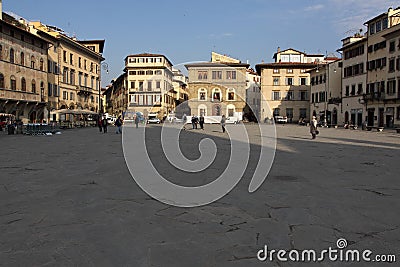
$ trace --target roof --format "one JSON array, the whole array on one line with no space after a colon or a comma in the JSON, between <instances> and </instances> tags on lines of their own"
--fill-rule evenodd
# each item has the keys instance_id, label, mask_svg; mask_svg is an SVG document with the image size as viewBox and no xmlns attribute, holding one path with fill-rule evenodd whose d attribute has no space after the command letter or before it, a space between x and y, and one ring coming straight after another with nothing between
<instances>
[{"instance_id":1,"label":"roof","mask_svg":"<svg viewBox=\"0 0 400 267\"><path fill-rule=\"evenodd\" d=\"M343 51L343 50L348 48L359 44L363 42L366 42L367 40L367 38L365 37L363 38L358 40L350 43L346 45L341 47L342 48L340 48L335 51Z\"/></svg>"},{"instance_id":2,"label":"roof","mask_svg":"<svg viewBox=\"0 0 400 267\"><path fill-rule=\"evenodd\" d=\"M244 67L247 69L250 65L251 64L241 63L223 63L205 62L199 62L195 63L185 64L185 66L188 70L189 67L206 67L204 68L211 67Z\"/></svg>"},{"instance_id":3,"label":"roof","mask_svg":"<svg viewBox=\"0 0 400 267\"><path fill-rule=\"evenodd\" d=\"M81 44L87 45L92 44L98 44L100 48L99 49L100 53L103 53L104 49L105 40L78 40L77 42Z\"/></svg>"},{"instance_id":4,"label":"roof","mask_svg":"<svg viewBox=\"0 0 400 267\"><path fill-rule=\"evenodd\" d=\"M138 54L132 54L125 57L125 61L128 57L164 57L169 62L171 66L173 66L172 62L164 55L160 54L146 53L140 53Z\"/></svg>"},{"instance_id":5,"label":"roof","mask_svg":"<svg viewBox=\"0 0 400 267\"><path fill-rule=\"evenodd\" d=\"M261 74L261 70L264 69L282 68L286 68L290 67L291 68L308 69L316 67L322 63L304 63L286 62L282 62L278 63L267 63L257 64L256 66L256 70L259 75Z\"/></svg>"}]
</instances>

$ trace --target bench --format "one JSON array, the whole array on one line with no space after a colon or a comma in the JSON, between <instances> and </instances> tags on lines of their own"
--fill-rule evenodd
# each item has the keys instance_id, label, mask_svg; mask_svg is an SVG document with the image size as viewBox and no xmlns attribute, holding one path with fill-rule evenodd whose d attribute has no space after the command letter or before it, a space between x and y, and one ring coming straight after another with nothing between
<instances>
[{"instance_id":1,"label":"bench","mask_svg":"<svg viewBox=\"0 0 400 267\"><path fill-rule=\"evenodd\" d=\"M379 132L382 132L384 128L385 127L370 126L366 126L367 130L370 131L373 129L375 129Z\"/></svg>"}]
</instances>

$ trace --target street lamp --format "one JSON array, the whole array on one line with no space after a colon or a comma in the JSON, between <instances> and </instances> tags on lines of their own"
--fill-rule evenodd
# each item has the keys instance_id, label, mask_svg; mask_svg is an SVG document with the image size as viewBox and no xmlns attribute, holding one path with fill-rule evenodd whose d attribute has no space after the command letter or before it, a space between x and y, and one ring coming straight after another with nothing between
<instances>
[{"instance_id":1,"label":"street lamp","mask_svg":"<svg viewBox=\"0 0 400 267\"><path fill-rule=\"evenodd\" d=\"M98 106L99 110L99 113L102 113L103 112L103 108L101 96L101 87L102 89L101 82L101 69L100 71L99 88L98 92L98 96L99 102L98 100L99 108ZM101 68L106 71L107 75L109 72L108 65L109 64L105 62L101 62Z\"/></svg>"}]
</instances>

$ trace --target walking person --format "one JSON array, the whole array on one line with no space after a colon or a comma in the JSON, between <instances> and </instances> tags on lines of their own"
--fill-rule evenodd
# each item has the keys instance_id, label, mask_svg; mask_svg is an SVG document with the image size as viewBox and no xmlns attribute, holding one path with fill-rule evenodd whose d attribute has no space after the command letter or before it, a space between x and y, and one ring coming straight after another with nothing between
<instances>
[{"instance_id":1,"label":"walking person","mask_svg":"<svg viewBox=\"0 0 400 267\"><path fill-rule=\"evenodd\" d=\"M121 116L122 115L118 116L117 121L116 119L115 126L117 127L116 132L117 135L119 133L122 134L122 124L123 124Z\"/></svg>"},{"instance_id":2,"label":"walking person","mask_svg":"<svg viewBox=\"0 0 400 267\"><path fill-rule=\"evenodd\" d=\"M317 121L315 115L314 117L313 115L312 120L310 123L310 132L312 136L312 139L315 139L317 134L318 134L317 125Z\"/></svg>"},{"instance_id":3,"label":"walking person","mask_svg":"<svg viewBox=\"0 0 400 267\"><path fill-rule=\"evenodd\" d=\"M107 133L108 123L106 116L104 116L102 122L103 129L103 133Z\"/></svg>"},{"instance_id":4,"label":"walking person","mask_svg":"<svg viewBox=\"0 0 400 267\"><path fill-rule=\"evenodd\" d=\"M103 128L102 123L102 117L100 113L97 120L97 122L99 130L100 134L101 133Z\"/></svg>"},{"instance_id":5,"label":"walking person","mask_svg":"<svg viewBox=\"0 0 400 267\"><path fill-rule=\"evenodd\" d=\"M138 128L139 120L139 116L137 115L135 115L134 120L136 127L137 128Z\"/></svg>"},{"instance_id":6,"label":"walking person","mask_svg":"<svg viewBox=\"0 0 400 267\"><path fill-rule=\"evenodd\" d=\"M203 114L201 114L199 120L200 127L203 131L204 129L204 118Z\"/></svg>"},{"instance_id":7,"label":"walking person","mask_svg":"<svg viewBox=\"0 0 400 267\"><path fill-rule=\"evenodd\" d=\"M222 115L221 122L220 121L221 125L223 134L224 133L225 133L226 130L225 127L226 118L225 115Z\"/></svg>"},{"instance_id":8,"label":"walking person","mask_svg":"<svg viewBox=\"0 0 400 267\"><path fill-rule=\"evenodd\" d=\"M196 116L195 118L194 113L191 118L192 128L192 129L196 129L195 128L197 129L196 121Z\"/></svg>"}]
</instances>

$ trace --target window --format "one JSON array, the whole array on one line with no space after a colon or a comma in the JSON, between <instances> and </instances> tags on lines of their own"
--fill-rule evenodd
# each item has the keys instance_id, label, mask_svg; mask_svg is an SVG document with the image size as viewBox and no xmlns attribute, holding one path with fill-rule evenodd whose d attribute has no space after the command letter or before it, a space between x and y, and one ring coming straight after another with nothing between
<instances>
[{"instance_id":1,"label":"window","mask_svg":"<svg viewBox=\"0 0 400 267\"><path fill-rule=\"evenodd\" d=\"M353 97L356 93L356 86L354 83L351 88L351 94Z\"/></svg>"},{"instance_id":2,"label":"window","mask_svg":"<svg viewBox=\"0 0 400 267\"><path fill-rule=\"evenodd\" d=\"M48 96L51 97L52 95L52 84L50 83L48 83Z\"/></svg>"},{"instance_id":3,"label":"window","mask_svg":"<svg viewBox=\"0 0 400 267\"><path fill-rule=\"evenodd\" d=\"M198 80L206 80L207 78L207 71L198 71Z\"/></svg>"},{"instance_id":4,"label":"window","mask_svg":"<svg viewBox=\"0 0 400 267\"><path fill-rule=\"evenodd\" d=\"M91 61L90 66L90 72L93 72L94 66L93 68L93 63Z\"/></svg>"},{"instance_id":5,"label":"window","mask_svg":"<svg viewBox=\"0 0 400 267\"><path fill-rule=\"evenodd\" d=\"M87 70L87 61L88 60L84 59L84 70ZM72 64L72 63L71 62L71 64Z\"/></svg>"},{"instance_id":6,"label":"window","mask_svg":"<svg viewBox=\"0 0 400 267\"><path fill-rule=\"evenodd\" d=\"M286 79L286 85L293 85L293 78L291 77L287 78Z\"/></svg>"},{"instance_id":7,"label":"window","mask_svg":"<svg viewBox=\"0 0 400 267\"><path fill-rule=\"evenodd\" d=\"M91 86L89 86L93 89L95 89L94 86L94 76L91 76Z\"/></svg>"},{"instance_id":8,"label":"window","mask_svg":"<svg viewBox=\"0 0 400 267\"><path fill-rule=\"evenodd\" d=\"M14 49L11 48L10 51L10 63L14 63Z\"/></svg>"},{"instance_id":9,"label":"window","mask_svg":"<svg viewBox=\"0 0 400 267\"><path fill-rule=\"evenodd\" d=\"M162 70L156 70L155 73L155 75L162 75Z\"/></svg>"},{"instance_id":10,"label":"window","mask_svg":"<svg viewBox=\"0 0 400 267\"><path fill-rule=\"evenodd\" d=\"M75 85L75 70L72 70L71 68L70 73L70 83L71 85Z\"/></svg>"},{"instance_id":11,"label":"window","mask_svg":"<svg viewBox=\"0 0 400 267\"><path fill-rule=\"evenodd\" d=\"M236 79L236 71L226 71L226 79Z\"/></svg>"},{"instance_id":12,"label":"window","mask_svg":"<svg viewBox=\"0 0 400 267\"><path fill-rule=\"evenodd\" d=\"M231 91L228 91L228 98L227 96L228 100L234 101L232 100L235 100L235 94L233 90L229 90Z\"/></svg>"},{"instance_id":13,"label":"window","mask_svg":"<svg viewBox=\"0 0 400 267\"><path fill-rule=\"evenodd\" d=\"M1 72L0 75L0 88L4 88L4 76Z\"/></svg>"},{"instance_id":14,"label":"window","mask_svg":"<svg viewBox=\"0 0 400 267\"><path fill-rule=\"evenodd\" d=\"M222 79L222 71L212 71L212 79Z\"/></svg>"},{"instance_id":15,"label":"window","mask_svg":"<svg viewBox=\"0 0 400 267\"><path fill-rule=\"evenodd\" d=\"M395 58L391 58L390 60L389 58L389 72L394 72L395 70Z\"/></svg>"},{"instance_id":16,"label":"window","mask_svg":"<svg viewBox=\"0 0 400 267\"><path fill-rule=\"evenodd\" d=\"M25 64L25 57L23 52L21 52L20 57L21 57L20 59L20 63L23 67Z\"/></svg>"},{"instance_id":17,"label":"window","mask_svg":"<svg viewBox=\"0 0 400 267\"><path fill-rule=\"evenodd\" d=\"M206 96L207 98L206 94L206 90L204 89L200 89L198 95L199 100L204 100L202 101L206 100Z\"/></svg>"},{"instance_id":18,"label":"window","mask_svg":"<svg viewBox=\"0 0 400 267\"><path fill-rule=\"evenodd\" d=\"M279 74L280 72L280 70L278 69L273 69L273 73L275 74Z\"/></svg>"},{"instance_id":19,"label":"window","mask_svg":"<svg viewBox=\"0 0 400 267\"><path fill-rule=\"evenodd\" d=\"M143 91L143 81L139 81L139 91Z\"/></svg>"},{"instance_id":20,"label":"window","mask_svg":"<svg viewBox=\"0 0 400 267\"><path fill-rule=\"evenodd\" d=\"M36 93L36 85L35 80L32 80L31 85L31 91L32 93Z\"/></svg>"},{"instance_id":21,"label":"window","mask_svg":"<svg viewBox=\"0 0 400 267\"><path fill-rule=\"evenodd\" d=\"M63 74L63 83L68 83L68 75L69 77L68 68L66 67L64 67Z\"/></svg>"},{"instance_id":22,"label":"window","mask_svg":"<svg viewBox=\"0 0 400 267\"><path fill-rule=\"evenodd\" d=\"M156 81L156 89L160 89L161 88L160 85L161 84L160 81Z\"/></svg>"},{"instance_id":23,"label":"window","mask_svg":"<svg viewBox=\"0 0 400 267\"><path fill-rule=\"evenodd\" d=\"M83 73L81 72L79 72L78 77L78 85L81 86L82 86L82 79Z\"/></svg>"},{"instance_id":24,"label":"window","mask_svg":"<svg viewBox=\"0 0 400 267\"><path fill-rule=\"evenodd\" d=\"M375 23L371 23L369 26L369 34L371 35L375 33Z\"/></svg>"},{"instance_id":25,"label":"window","mask_svg":"<svg viewBox=\"0 0 400 267\"><path fill-rule=\"evenodd\" d=\"M21 91L24 91L25 93L26 89L26 81L24 77L22 77L21 80Z\"/></svg>"},{"instance_id":26,"label":"window","mask_svg":"<svg viewBox=\"0 0 400 267\"><path fill-rule=\"evenodd\" d=\"M131 81L130 84L130 88L133 89L135 88L135 81Z\"/></svg>"},{"instance_id":27,"label":"window","mask_svg":"<svg viewBox=\"0 0 400 267\"><path fill-rule=\"evenodd\" d=\"M350 92L350 90L349 86L346 86L345 89L345 96L349 96Z\"/></svg>"},{"instance_id":28,"label":"window","mask_svg":"<svg viewBox=\"0 0 400 267\"><path fill-rule=\"evenodd\" d=\"M3 53L2 45L0 45L0 60L3 60L2 52Z\"/></svg>"},{"instance_id":29,"label":"window","mask_svg":"<svg viewBox=\"0 0 400 267\"><path fill-rule=\"evenodd\" d=\"M66 91L63 91L63 100L68 100L68 96Z\"/></svg>"},{"instance_id":30,"label":"window","mask_svg":"<svg viewBox=\"0 0 400 267\"><path fill-rule=\"evenodd\" d=\"M390 95L394 95L396 92L396 80L391 80L387 82L387 94Z\"/></svg>"},{"instance_id":31,"label":"window","mask_svg":"<svg viewBox=\"0 0 400 267\"><path fill-rule=\"evenodd\" d=\"M66 62L67 62L67 51L63 51L63 61Z\"/></svg>"},{"instance_id":32,"label":"window","mask_svg":"<svg viewBox=\"0 0 400 267\"><path fill-rule=\"evenodd\" d=\"M358 93L359 95L363 93L363 85L364 84L360 83L358 85L357 95Z\"/></svg>"},{"instance_id":33,"label":"window","mask_svg":"<svg viewBox=\"0 0 400 267\"><path fill-rule=\"evenodd\" d=\"M44 62L42 58L40 60L40 66L39 67L40 71L44 71Z\"/></svg>"},{"instance_id":34,"label":"window","mask_svg":"<svg viewBox=\"0 0 400 267\"><path fill-rule=\"evenodd\" d=\"M15 92L16 88L16 80L14 76L11 76L10 79L11 90L14 90Z\"/></svg>"},{"instance_id":35,"label":"window","mask_svg":"<svg viewBox=\"0 0 400 267\"><path fill-rule=\"evenodd\" d=\"M84 86L87 87L88 85L88 76L86 73L84 76Z\"/></svg>"},{"instance_id":36,"label":"window","mask_svg":"<svg viewBox=\"0 0 400 267\"><path fill-rule=\"evenodd\" d=\"M389 19L385 18L383 19L382 20L382 28L383 30L388 28L388 20Z\"/></svg>"},{"instance_id":37,"label":"window","mask_svg":"<svg viewBox=\"0 0 400 267\"><path fill-rule=\"evenodd\" d=\"M81 63L81 57L79 57L78 60L78 67L81 68L82 68Z\"/></svg>"},{"instance_id":38,"label":"window","mask_svg":"<svg viewBox=\"0 0 400 267\"><path fill-rule=\"evenodd\" d=\"M280 91L273 91L272 94L272 100L280 100Z\"/></svg>"},{"instance_id":39,"label":"window","mask_svg":"<svg viewBox=\"0 0 400 267\"><path fill-rule=\"evenodd\" d=\"M307 85L307 78L300 78L300 85Z\"/></svg>"},{"instance_id":40,"label":"window","mask_svg":"<svg viewBox=\"0 0 400 267\"><path fill-rule=\"evenodd\" d=\"M287 69L287 73L293 73L293 69Z\"/></svg>"},{"instance_id":41,"label":"window","mask_svg":"<svg viewBox=\"0 0 400 267\"><path fill-rule=\"evenodd\" d=\"M152 90L152 81L148 81L147 90L150 91Z\"/></svg>"},{"instance_id":42,"label":"window","mask_svg":"<svg viewBox=\"0 0 400 267\"><path fill-rule=\"evenodd\" d=\"M395 41L391 41L389 45L389 52L395 52Z\"/></svg>"},{"instance_id":43,"label":"window","mask_svg":"<svg viewBox=\"0 0 400 267\"><path fill-rule=\"evenodd\" d=\"M234 113L235 109L231 108L229 108L228 111L228 117L233 117L234 115Z\"/></svg>"},{"instance_id":44,"label":"window","mask_svg":"<svg viewBox=\"0 0 400 267\"><path fill-rule=\"evenodd\" d=\"M273 80L273 85L275 86L279 86L280 83L279 82L280 78L279 80L279 77L274 77Z\"/></svg>"},{"instance_id":45,"label":"window","mask_svg":"<svg viewBox=\"0 0 400 267\"><path fill-rule=\"evenodd\" d=\"M307 91L300 91L299 95L300 93L300 99L301 101L305 101L308 100L307 97Z\"/></svg>"},{"instance_id":46,"label":"window","mask_svg":"<svg viewBox=\"0 0 400 267\"><path fill-rule=\"evenodd\" d=\"M380 32L382 29L382 25L381 21L377 21L376 24L376 32Z\"/></svg>"},{"instance_id":47,"label":"window","mask_svg":"<svg viewBox=\"0 0 400 267\"><path fill-rule=\"evenodd\" d=\"M294 92L292 91L288 91L285 99L288 100L294 100Z\"/></svg>"},{"instance_id":48,"label":"window","mask_svg":"<svg viewBox=\"0 0 400 267\"><path fill-rule=\"evenodd\" d=\"M70 65L73 65L73 55L74 54L70 53Z\"/></svg>"},{"instance_id":49,"label":"window","mask_svg":"<svg viewBox=\"0 0 400 267\"><path fill-rule=\"evenodd\" d=\"M70 92L70 100L74 100L74 93L72 92Z\"/></svg>"},{"instance_id":50,"label":"window","mask_svg":"<svg viewBox=\"0 0 400 267\"><path fill-rule=\"evenodd\" d=\"M146 75L153 75L153 71L151 70L147 70L146 73Z\"/></svg>"},{"instance_id":51,"label":"window","mask_svg":"<svg viewBox=\"0 0 400 267\"><path fill-rule=\"evenodd\" d=\"M33 56L31 56L31 68L34 69L35 67L35 57Z\"/></svg>"},{"instance_id":52,"label":"window","mask_svg":"<svg viewBox=\"0 0 400 267\"><path fill-rule=\"evenodd\" d=\"M136 71L129 71L129 75L136 75Z\"/></svg>"},{"instance_id":53,"label":"window","mask_svg":"<svg viewBox=\"0 0 400 267\"><path fill-rule=\"evenodd\" d=\"M213 93L213 101L221 101L221 94L219 90L220 89L215 89Z\"/></svg>"}]
</instances>

